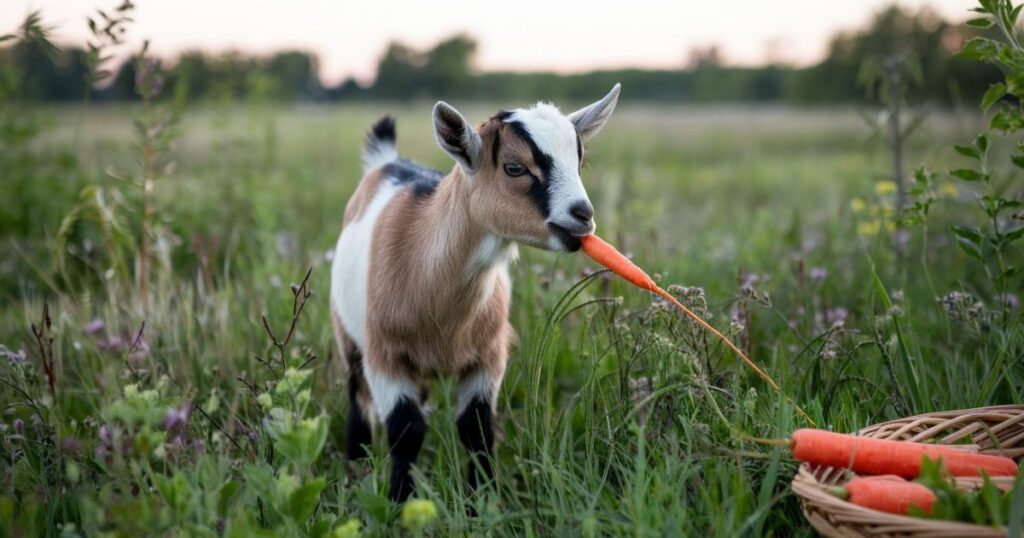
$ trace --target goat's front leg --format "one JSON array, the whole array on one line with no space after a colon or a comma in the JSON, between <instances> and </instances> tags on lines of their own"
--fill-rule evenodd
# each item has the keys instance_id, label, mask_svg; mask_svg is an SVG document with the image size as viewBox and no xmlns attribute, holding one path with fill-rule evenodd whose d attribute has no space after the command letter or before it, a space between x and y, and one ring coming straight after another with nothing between
<instances>
[{"instance_id":1,"label":"goat's front leg","mask_svg":"<svg viewBox=\"0 0 1024 538\"><path fill-rule=\"evenodd\" d=\"M492 459L495 442L495 403L502 376L486 370L480 369L465 375L460 379L458 390L457 419L457 426L460 439L469 453L470 459L467 475L467 481L471 491L475 491L480 484L489 481L493 478Z\"/></svg>"},{"instance_id":2,"label":"goat's front leg","mask_svg":"<svg viewBox=\"0 0 1024 538\"><path fill-rule=\"evenodd\" d=\"M369 360L365 366L366 377L378 416L382 418L386 430L391 460L391 471L389 497L393 502L404 502L411 494L414 486L410 472L423 444L426 432L426 422L418 400L419 388L414 381L403 375L383 372Z\"/></svg>"}]
</instances>

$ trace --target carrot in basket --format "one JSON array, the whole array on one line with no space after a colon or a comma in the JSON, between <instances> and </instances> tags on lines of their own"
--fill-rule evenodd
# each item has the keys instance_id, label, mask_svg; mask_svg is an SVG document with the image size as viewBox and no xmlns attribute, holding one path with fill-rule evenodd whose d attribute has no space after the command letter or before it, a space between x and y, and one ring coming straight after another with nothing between
<instances>
[{"instance_id":1,"label":"carrot in basket","mask_svg":"<svg viewBox=\"0 0 1024 538\"><path fill-rule=\"evenodd\" d=\"M621 253L613 246L594 234L591 234L580 238L583 251L594 260L637 287L656 293L672 303L685 314L714 335L735 353L766 382L777 392L782 391L776 382L762 370L725 336L680 302L673 296L658 286L650 276ZM815 424L813 420L798 406L794 404L795 410L811 424Z\"/></svg>"},{"instance_id":2,"label":"carrot in basket","mask_svg":"<svg viewBox=\"0 0 1024 538\"><path fill-rule=\"evenodd\" d=\"M800 429L793 433L791 442L792 454L798 460L815 464L852 469L856 473L869 475L892 474L907 478L915 478L919 476L924 458L940 460L944 470L954 476L978 476L983 472L990 476L1016 476L1018 466L1010 458L966 452L947 446L861 437L814 429Z\"/></svg>"},{"instance_id":3,"label":"carrot in basket","mask_svg":"<svg viewBox=\"0 0 1024 538\"><path fill-rule=\"evenodd\" d=\"M907 481L897 477L894 481L890 475L886 477L862 477L851 480L845 486L837 488L830 488L830 493L859 506L888 513L899 514L908 514L912 505L917 507L926 513L931 513L932 506L936 500L936 495L928 488L921 484Z\"/></svg>"}]
</instances>

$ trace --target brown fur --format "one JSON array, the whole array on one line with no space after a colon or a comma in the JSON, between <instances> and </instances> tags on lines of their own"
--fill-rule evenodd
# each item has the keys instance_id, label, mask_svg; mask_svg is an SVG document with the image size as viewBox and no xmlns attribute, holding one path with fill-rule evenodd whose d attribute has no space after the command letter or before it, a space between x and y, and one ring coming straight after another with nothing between
<instances>
[{"instance_id":1,"label":"brown fur","mask_svg":"<svg viewBox=\"0 0 1024 538\"><path fill-rule=\"evenodd\" d=\"M528 145L499 120L488 121L480 129L483 146L481 163L473 177L468 179L457 165L441 183L433 196L418 200L408 191L397 193L380 216L375 228L368 287L366 359L369 366L389 377L402 377L422 382L437 374L467 376L482 369L499 382L504 373L510 344L515 335L508 321L510 287L505 270L498 268L471 268L474 254L488 235L513 237L522 242L544 244L549 234L544 218L528 196L532 179L529 175L513 178L504 173L502 164L512 161L522 163L540 176ZM500 147L497 165L492 159L492 147L500 131ZM508 240L502 240L502 248L515 248Z\"/></svg>"},{"instance_id":2,"label":"brown fur","mask_svg":"<svg viewBox=\"0 0 1024 538\"><path fill-rule=\"evenodd\" d=\"M347 226L350 222L357 220L363 213L377 192L381 181L384 177L383 168L378 168L366 174L361 181L347 203L344 215L343 224Z\"/></svg>"}]
</instances>

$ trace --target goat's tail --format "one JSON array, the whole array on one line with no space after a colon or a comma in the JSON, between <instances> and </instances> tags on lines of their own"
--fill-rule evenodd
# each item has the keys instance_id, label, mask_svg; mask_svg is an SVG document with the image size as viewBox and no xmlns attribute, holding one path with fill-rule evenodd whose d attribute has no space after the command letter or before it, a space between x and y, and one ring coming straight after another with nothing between
<instances>
[{"instance_id":1,"label":"goat's tail","mask_svg":"<svg viewBox=\"0 0 1024 538\"><path fill-rule=\"evenodd\" d=\"M395 120L389 116L385 116L376 122L366 137L362 154L362 163L365 173L398 159L396 144L396 135Z\"/></svg>"}]
</instances>

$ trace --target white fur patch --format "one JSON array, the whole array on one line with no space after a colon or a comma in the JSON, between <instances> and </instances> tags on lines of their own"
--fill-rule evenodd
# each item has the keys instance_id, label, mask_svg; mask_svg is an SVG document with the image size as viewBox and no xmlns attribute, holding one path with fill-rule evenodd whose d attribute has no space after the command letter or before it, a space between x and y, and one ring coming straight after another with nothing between
<instances>
[{"instance_id":1,"label":"white fur patch","mask_svg":"<svg viewBox=\"0 0 1024 538\"><path fill-rule=\"evenodd\" d=\"M370 253L373 231L377 219L385 207L401 188L388 181L382 181L377 192L358 220L349 223L343 230L338 241L332 266L331 301L345 330L355 342L360 349L365 349L365 323Z\"/></svg>"},{"instance_id":2,"label":"white fur patch","mask_svg":"<svg viewBox=\"0 0 1024 538\"><path fill-rule=\"evenodd\" d=\"M505 122L520 122L541 151L553 159L551 175L547 180L549 184L549 221L570 228L577 227L575 218L569 210L577 202L583 201L590 202L579 173L580 163L576 139L577 135L574 125L555 106L545 103L538 103L533 108L516 110Z\"/></svg>"},{"instance_id":3,"label":"white fur patch","mask_svg":"<svg viewBox=\"0 0 1024 538\"><path fill-rule=\"evenodd\" d=\"M458 386L458 399L455 416L460 417L475 397L480 396L487 400L494 410L497 393L500 387L501 379L494 380L489 371L479 371L461 380Z\"/></svg>"},{"instance_id":4,"label":"white fur patch","mask_svg":"<svg viewBox=\"0 0 1024 538\"><path fill-rule=\"evenodd\" d=\"M408 399L412 402L419 404L418 387L412 381L405 379L393 379L385 376L375 370L367 363L364 368L364 372L377 416L381 422L385 422L393 409L403 397Z\"/></svg>"},{"instance_id":5,"label":"white fur patch","mask_svg":"<svg viewBox=\"0 0 1024 538\"><path fill-rule=\"evenodd\" d=\"M518 251L514 243L510 241L491 234L487 234L472 255L466 269L466 277L470 278L480 272L499 265L506 265L518 255Z\"/></svg>"}]
</instances>

